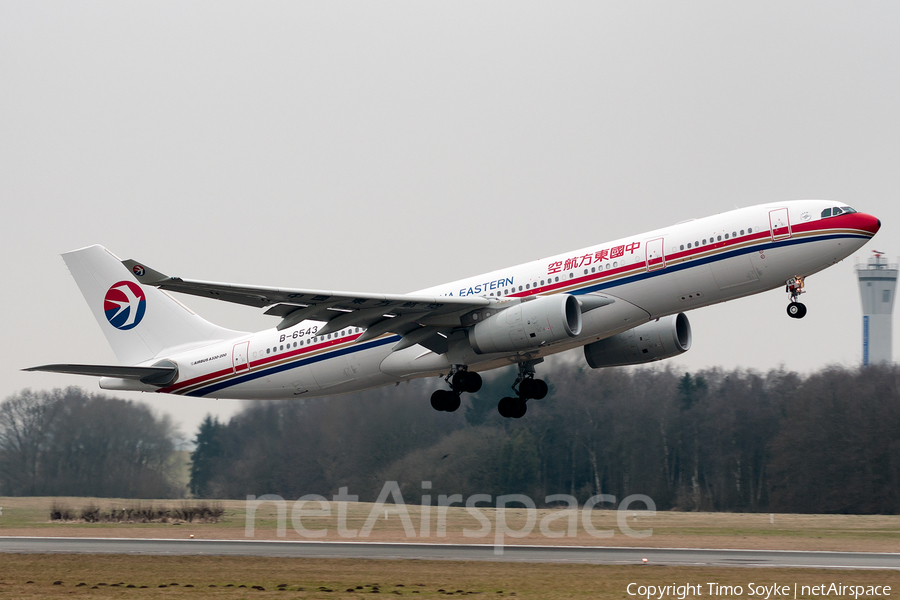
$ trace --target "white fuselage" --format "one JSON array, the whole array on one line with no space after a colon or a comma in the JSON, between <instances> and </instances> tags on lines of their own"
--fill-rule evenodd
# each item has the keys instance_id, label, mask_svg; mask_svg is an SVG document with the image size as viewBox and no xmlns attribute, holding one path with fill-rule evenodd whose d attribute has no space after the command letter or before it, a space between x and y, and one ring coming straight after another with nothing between
<instances>
[{"instance_id":1,"label":"white fuselage","mask_svg":"<svg viewBox=\"0 0 900 600\"><path fill-rule=\"evenodd\" d=\"M392 351L401 338L394 333L357 343L363 329L349 328L324 336L315 335L322 322L308 321L281 331L271 329L165 357L178 365L178 382L156 391L194 396L249 399L270 399L323 396L363 390L414 378L447 374L453 365L467 365L470 370L481 371L563 352L619 333L657 318L782 287L789 278L813 274L849 256L878 231L875 218L858 212L822 219L823 210L840 204L828 201L810 200L753 206L628 237L423 290L419 294L461 297L476 295L496 300L498 309L506 302L529 296L566 293L574 295L597 294L616 299L611 305L583 313L583 329L577 337L528 351L477 355L461 331L450 335L448 352L439 355L419 345ZM116 387L113 380L103 380L101 387Z\"/></svg>"}]
</instances>

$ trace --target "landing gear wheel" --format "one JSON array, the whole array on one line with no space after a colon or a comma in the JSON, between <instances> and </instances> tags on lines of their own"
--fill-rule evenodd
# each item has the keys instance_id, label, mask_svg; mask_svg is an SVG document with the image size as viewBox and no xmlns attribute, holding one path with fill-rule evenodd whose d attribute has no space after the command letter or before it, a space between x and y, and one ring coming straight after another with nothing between
<instances>
[{"instance_id":1,"label":"landing gear wheel","mask_svg":"<svg viewBox=\"0 0 900 600\"><path fill-rule=\"evenodd\" d=\"M499 401L498 406L498 411L501 416L505 418L509 418L513 417L516 407L516 403L518 399L509 397L505 397Z\"/></svg>"},{"instance_id":2,"label":"landing gear wheel","mask_svg":"<svg viewBox=\"0 0 900 600\"><path fill-rule=\"evenodd\" d=\"M431 400L430 400L432 408L438 411L444 411L444 395L446 394L446 390L436 390L431 396Z\"/></svg>"},{"instance_id":3,"label":"landing gear wheel","mask_svg":"<svg viewBox=\"0 0 900 600\"><path fill-rule=\"evenodd\" d=\"M482 386L482 378L478 373L465 371L457 371L453 376L451 380L451 385L454 391L460 392L475 393L479 391Z\"/></svg>"},{"instance_id":4,"label":"landing gear wheel","mask_svg":"<svg viewBox=\"0 0 900 600\"><path fill-rule=\"evenodd\" d=\"M505 418L521 418L527 411L527 405L526 401L520 398L504 397L498 404L498 412Z\"/></svg>"},{"instance_id":5,"label":"landing gear wheel","mask_svg":"<svg viewBox=\"0 0 900 600\"><path fill-rule=\"evenodd\" d=\"M524 379L519 385L519 396L524 399L534 399L539 400L545 398L548 392L548 386L542 379Z\"/></svg>"},{"instance_id":6,"label":"landing gear wheel","mask_svg":"<svg viewBox=\"0 0 900 600\"><path fill-rule=\"evenodd\" d=\"M439 389L434 392L431 397L431 404L434 409L440 411L452 412L458 409L460 405L460 400L459 395L449 390Z\"/></svg>"},{"instance_id":7,"label":"landing gear wheel","mask_svg":"<svg viewBox=\"0 0 900 600\"><path fill-rule=\"evenodd\" d=\"M522 417L526 414L527 410L527 402L523 399L516 399L514 403L514 411L511 416L517 419Z\"/></svg>"},{"instance_id":8,"label":"landing gear wheel","mask_svg":"<svg viewBox=\"0 0 900 600\"><path fill-rule=\"evenodd\" d=\"M479 373L471 372L467 372L467 376L466 387L465 391L468 393L477 393L481 389L483 382L482 378Z\"/></svg>"},{"instance_id":9,"label":"landing gear wheel","mask_svg":"<svg viewBox=\"0 0 900 600\"><path fill-rule=\"evenodd\" d=\"M791 302L787 308L787 313L790 317L798 319L803 318L807 313L807 309L805 305L801 303L797 302Z\"/></svg>"},{"instance_id":10,"label":"landing gear wheel","mask_svg":"<svg viewBox=\"0 0 900 600\"><path fill-rule=\"evenodd\" d=\"M447 412L454 412L460 407L461 403L459 394L449 392L445 402L444 408L443 410Z\"/></svg>"},{"instance_id":11,"label":"landing gear wheel","mask_svg":"<svg viewBox=\"0 0 900 600\"><path fill-rule=\"evenodd\" d=\"M528 378L520 382L518 392L520 397L525 399L534 398L539 386L537 385L536 380Z\"/></svg>"}]
</instances>

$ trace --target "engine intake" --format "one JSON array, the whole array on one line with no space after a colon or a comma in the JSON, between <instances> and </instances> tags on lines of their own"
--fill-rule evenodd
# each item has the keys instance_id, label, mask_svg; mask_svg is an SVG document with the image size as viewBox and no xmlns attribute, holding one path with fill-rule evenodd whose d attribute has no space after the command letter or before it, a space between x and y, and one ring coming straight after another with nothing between
<instances>
[{"instance_id":1,"label":"engine intake","mask_svg":"<svg viewBox=\"0 0 900 600\"><path fill-rule=\"evenodd\" d=\"M655 320L611 337L595 342L584 347L585 358L589 366L595 368L640 364L669 358L683 353L690 349L692 338L691 328L688 319L683 313Z\"/></svg>"},{"instance_id":2,"label":"engine intake","mask_svg":"<svg viewBox=\"0 0 900 600\"><path fill-rule=\"evenodd\" d=\"M544 296L525 301L503 310L469 328L469 340L476 353L511 352L539 347L579 335L582 328L582 315L580 306L575 297L567 294Z\"/></svg>"}]
</instances>

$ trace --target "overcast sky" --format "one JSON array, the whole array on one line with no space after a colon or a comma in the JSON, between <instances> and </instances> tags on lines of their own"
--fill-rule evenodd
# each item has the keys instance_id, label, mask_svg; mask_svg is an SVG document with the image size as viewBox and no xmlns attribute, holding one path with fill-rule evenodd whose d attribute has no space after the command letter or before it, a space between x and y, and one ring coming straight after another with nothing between
<instances>
[{"instance_id":1,"label":"overcast sky","mask_svg":"<svg viewBox=\"0 0 900 600\"><path fill-rule=\"evenodd\" d=\"M0 399L23 389L78 385L97 391L93 378L20 372L22 367L59 362L114 364L116 360L58 254L95 243L172 275L211 280L371 292L405 292L759 202L826 197L880 217L884 227L858 256L874 248L897 256L900 215L900 4L893 2L545 2L358 2L1 2L0 7L0 244L5 284L0 322ZM800 322L786 316L787 295L780 290L688 313L694 329L694 347L669 363L683 371L713 366L810 371L829 364L856 365L861 361L860 305L852 258L807 280L809 315ZM206 412L229 417L242 403L123 393L174 415L189 435ZM213 322L238 329L264 329L277 323L259 311L188 297L185 302Z\"/></svg>"}]
</instances>

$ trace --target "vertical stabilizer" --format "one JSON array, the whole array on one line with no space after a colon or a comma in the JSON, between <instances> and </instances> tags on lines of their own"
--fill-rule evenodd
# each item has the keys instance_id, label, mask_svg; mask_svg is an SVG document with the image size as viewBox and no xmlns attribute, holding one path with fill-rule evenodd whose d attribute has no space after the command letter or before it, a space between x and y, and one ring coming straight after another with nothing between
<instances>
[{"instance_id":1,"label":"vertical stabilizer","mask_svg":"<svg viewBox=\"0 0 900 600\"><path fill-rule=\"evenodd\" d=\"M103 247L96 245L63 254L63 258L120 363L124 365L136 365L158 357L175 348L198 346L218 340L241 336L242 332L221 328L205 320L164 292L153 287L140 285L119 259Z\"/></svg>"}]
</instances>

